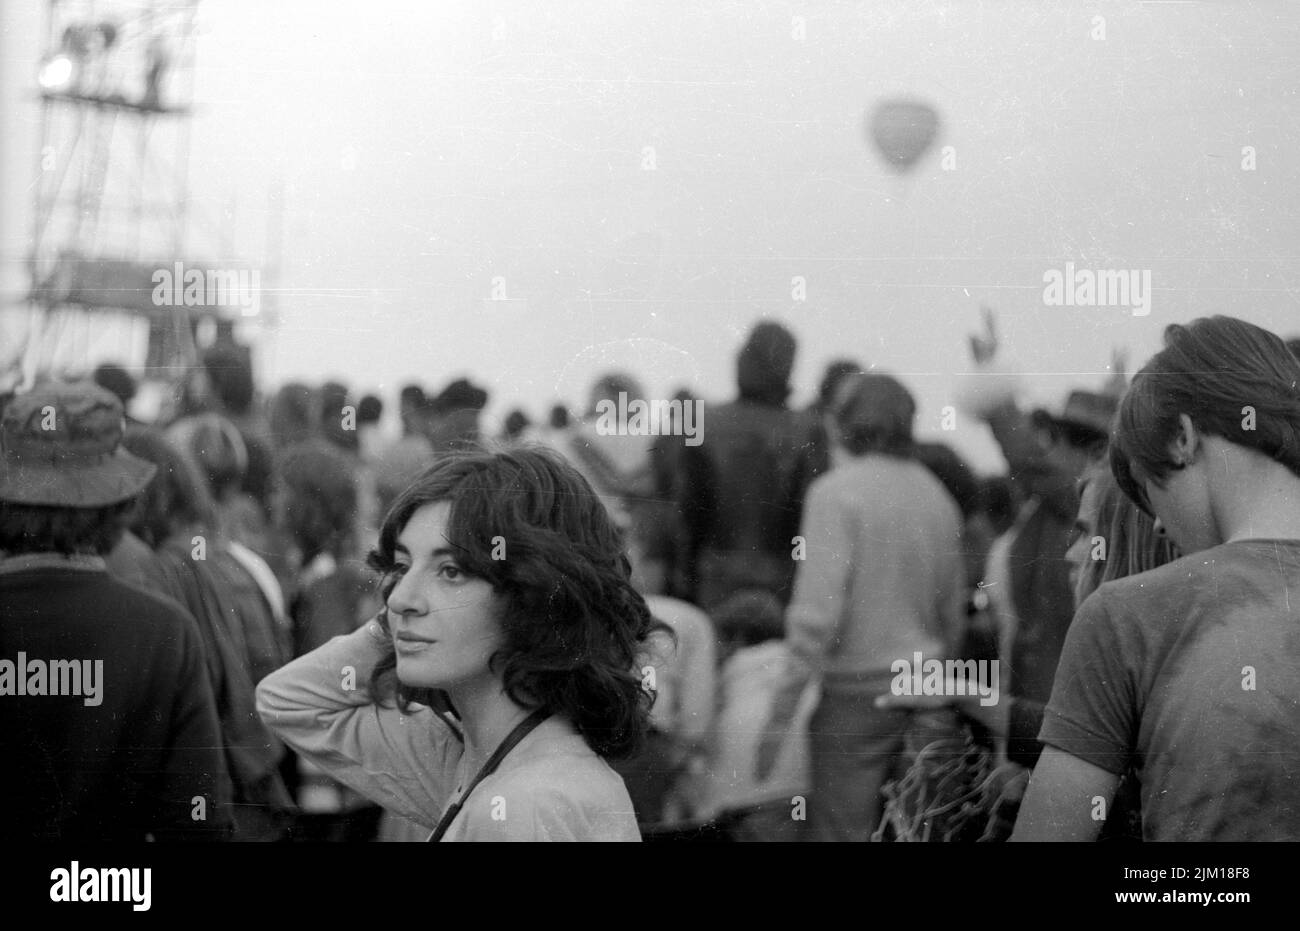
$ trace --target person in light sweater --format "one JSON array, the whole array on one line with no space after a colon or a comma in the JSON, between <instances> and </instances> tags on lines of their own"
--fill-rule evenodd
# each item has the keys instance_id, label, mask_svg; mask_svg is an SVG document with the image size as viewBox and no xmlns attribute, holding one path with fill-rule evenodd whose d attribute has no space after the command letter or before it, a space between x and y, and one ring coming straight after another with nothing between
<instances>
[{"instance_id":1,"label":"person in light sweater","mask_svg":"<svg viewBox=\"0 0 1300 931\"><path fill-rule=\"evenodd\" d=\"M810 485L794 553L797 568L794 597L786 612L786 644L792 657L784 685L774 702L755 770L760 780L770 767L810 678L821 676L821 699L809 724L812 789L807 808L808 840L867 840L876 827L881 809L880 786L900 772L906 739L922 725L934 728L937 737L950 722L913 720L911 711L875 709L874 698L889 692L896 662L952 658L963 640L966 621L961 517L957 503L928 469L911 457L915 404L909 392L894 378L876 373L848 376L838 388L826 426L847 459Z\"/></svg>"},{"instance_id":2,"label":"person in light sweater","mask_svg":"<svg viewBox=\"0 0 1300 931\"><path fill-rule=\"evenodd\" d=\"M635 669L653 622L644 600L630 584L631 569L615 527L591 487L575 469L549 450L521 448L506 452L464 452L442 458L397 498L384 521L371 565L383 573L384 612L353 633L335 638L264 679L257 691L259 713L278 735L336 779L402 816L435 831L430 840L560 840L639 841L640 836L628 791L607 761L635 753L645 738L651 699Z\"/></svg>"}]
</instances>

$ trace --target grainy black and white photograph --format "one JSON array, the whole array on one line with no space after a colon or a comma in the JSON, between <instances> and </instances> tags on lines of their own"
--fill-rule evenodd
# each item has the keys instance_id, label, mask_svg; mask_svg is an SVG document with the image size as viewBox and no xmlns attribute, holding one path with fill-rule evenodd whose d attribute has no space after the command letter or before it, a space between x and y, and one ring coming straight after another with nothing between
<instances>
[{"instance_id":1,"label":"grainy black and white photograph","mask_svg":"<svg viewBox=\"0 0 1300 931\"><path fill-rule=\"evenodd\" d=\"M1069 842L1107 852L1106 867L1075 875L1096 901L1234 907L1252 900L1248 854L1207 847L1160 859L1143 842L1300 841L1300 5L1276 2L965 0L530 2L524 0L5 0L0 12L0 831L11 850L37 843L88 853L53 870L32 899L150 908L150 872L89 854L104 841L184 859L197 843L278 843L277 864L324 845L501 841L740 843L987 844Z\"/></svg>"}]
</instances>

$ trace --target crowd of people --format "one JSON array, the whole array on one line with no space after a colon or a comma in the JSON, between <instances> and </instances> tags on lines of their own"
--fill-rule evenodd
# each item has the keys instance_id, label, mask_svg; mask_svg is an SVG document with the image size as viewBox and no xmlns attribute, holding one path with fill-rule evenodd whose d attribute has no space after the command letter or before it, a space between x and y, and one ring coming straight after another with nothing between
<instances>
[{"instance_id":1,"label":"crowd of people","mask_svg":"<svg viewBox=\"0 0 1300 931\"><path fill-rule=\"evenodd\" d=\"M898 813L940 747L962 766L979 755L997 766L997 800L982 786L984 839L1300 840L1300 596L1300 440L1300 345L1230 316L1168 327L1164 347L1129 381L1119 365L1105 386L1078 386L1058 409L1024 409L989 315L971 344L973 371L959 392L965 418L988 426L1007 460L1005 474L978 476L950 446L915 438L916 400L899 380L847 357L830 364L809 408L789 405L797 339L784 325L762 321L737 352L735 398L705 405L706 439L692 444L674 422L656 434L605 428L601 404L647 395L632 372L599 377L580 414L557 402L545 424L513 410L493 437L481 425L489 390L465 379L399 391L400 436L385 434L382 400L340 383L289 384L262 399L245 351L220 343L204 353L160 423L132 419L133 376L109 364L84 381L46 381L0 401L0 734L12 836L37 839L436 840L913 840ZM900 669L937 659L946 671L924 690L899 687Z\"/></svg>"}]
</instances>

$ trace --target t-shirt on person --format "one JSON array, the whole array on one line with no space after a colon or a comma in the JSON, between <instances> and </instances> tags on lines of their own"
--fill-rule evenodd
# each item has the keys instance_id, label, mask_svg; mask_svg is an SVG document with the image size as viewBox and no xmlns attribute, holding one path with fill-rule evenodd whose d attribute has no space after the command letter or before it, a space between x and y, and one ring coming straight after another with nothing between
<instances>
[{"instance_id":1,"label":"t-shirt on person","mask_svg":"<svg viewBox=\"0 0 1300 931\"><path fill-rule=\"evenodd\" d=\"M257 689L257 707L266 724L296 750L336 779L384 807L431 830L455 798L457 787L467 785L475 776L462 765L462 745L445 722L430 709L414 704L408 713L374 704L369 691L369 678L384 649L365 628L337 637L265 678ZM446 841L640 841L640 835L630 798L620 776L587 745L583 737L565 720L552 715L526 735L504 759L497 770L474 788L442 839ZM347 689L340 670L353 670Z\"/></svg>"},{"instance_id":2,"label":"t-shirt on person","mask_svg":"<svg viewBox=\"0 0 1300 931\"><path fill-rule=\"evenodd\" d=\"M1104 585L1082 604L1068 634L1039 740L1118 775L1132 761L1139 775L1144 840L1152 841L1300 840L1300 540L1246 540L1221 545L1148 572Z\"/></svg>"}]
</instances>

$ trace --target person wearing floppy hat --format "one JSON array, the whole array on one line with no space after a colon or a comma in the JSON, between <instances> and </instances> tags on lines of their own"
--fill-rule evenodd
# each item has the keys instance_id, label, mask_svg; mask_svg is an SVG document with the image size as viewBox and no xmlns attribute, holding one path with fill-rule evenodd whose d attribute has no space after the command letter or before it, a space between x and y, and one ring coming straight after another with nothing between
<instances>
[{"instance_id":1,"label":"person wearing floppy hat","mask_svg":"<svg viewBox=\"0 0 1300 931\"><path fill-rule=\"evenodd\" d=\"M229 832L229 789L212 690L203 672L203 650L194 619L176 604L124 583L109 573L104 558L120 536L135 499L152 479L156 468L121 449L125 418L118 398L92 384L49 383L10 400L0 418L0 697L0 794L21 803L11 806L0 832L2 839L119 841L223 839Z\"/></svg>"},{"instance_id":2,"label":"person wearing floppy hat","mask_svg":"<svg viewBox=\"0 0 1300 931\"><path fill-rule=\"evenodd\" d=\"M19 505L89 509L114 506L133 498L145 488L154 474L154 466L129 454L120 446L124 431L124 410L117 396L95 385L52 382L10 400L0 421L0 444L3 448L3 464L0 468L0 501Z\"/></svg>"},{"instance_id":3,"label":"person wearing floppy hat","mask_svg":"<svg viewBox=\"0 0 1300 931\"><path fill-rule=\"evenodd\" d=\"M1098 446L1104 446L1110 433L1111 423L1118 408L1118 397L1112 393L1077 390L1070 393L1060 411L1055 413L1043 408L1035 410L1031 416L1032 423L1040 429L1045 430L1054 438L1059 437L1072 447L1087 451Z\"/></svg>"}]
</instances>

